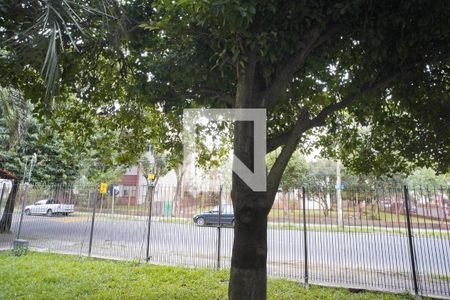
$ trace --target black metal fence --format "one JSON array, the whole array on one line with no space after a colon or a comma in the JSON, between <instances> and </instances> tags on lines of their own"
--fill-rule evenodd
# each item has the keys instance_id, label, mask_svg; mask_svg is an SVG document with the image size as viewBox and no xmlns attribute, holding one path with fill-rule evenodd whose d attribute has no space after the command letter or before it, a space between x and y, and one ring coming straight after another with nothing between
<instances>
[{"instance_id":1,"label":"black metal fence","mask_svg":"<svg viewBox=\"0 0 450 300\"><path fill-rule=\"evenodd\" d=\"M267 268L270 276L287 278L306 283L398 292L409 291L414 294L450 298L450 241L449 190L433 187L410 188L390 185L368 186L338 190L333 186L310 186L279 192L269 215ZM49 251L153 262L160 264L215 268L229 268L233 239L233 214L231 210L230 190L224 187L192 188L159 185L154 188L136 187L118 195L101 194L96 186L75 187L57 186L22 186L18 193L11 225L11 233L0 233L0 248L10 248L13 240L17 238L27 239L33 248ZM58 207L73 203L75 211L67 216ZM52 212L48 212L49 207L35 202L45 199L54 199ZM3 216L8 193L4 193L0 209Z\"/></svg>"}]
</instances>

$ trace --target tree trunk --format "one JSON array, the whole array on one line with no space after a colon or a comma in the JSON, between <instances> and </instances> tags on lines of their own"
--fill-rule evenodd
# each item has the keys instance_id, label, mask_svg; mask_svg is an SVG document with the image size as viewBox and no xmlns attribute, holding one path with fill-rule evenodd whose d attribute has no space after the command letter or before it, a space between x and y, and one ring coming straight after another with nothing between
<instances>
[{"instance_id":1,"label":"tree trunk","mask_svg":"<svg viewBox=\"0 0 450 300\"><path fill-rule=\"evenodd\" d=\"M268 190L264 192L253 192L234 172L232 178L232 190L231 195L235 215L234 238L228 294L230 300L262 300L266 299L267 283L266 265L267 259L267 218L272 205L284 170L299 140L294 139L284 147L271 172L272 176L268 176ZM247 64L238 75L235 103L234 108L258 108L267 107L267 102L260 98L260 92L265 84L264 77L258 72L256 51L249 51ZM254 171L254 122L240 121L234 124L234 153L250 170Z\"/></svg>"},{"instance_id":2,"label":"tree trunk","mask_svg":"<svg viewBox=\"0 0 450 300\"><path fill-rule=\"evenodd\" d=\"M2 217L0 221L0 233L9 233L11 228L13 214L15 205L16 197L16 196L18 192L20 183L16 182L14 183L13 184L12 189L8 197Z\"/></svg>"},{"instance_id":3,"label":"tree trunk","mask_svg":"<svg viewBox=\"0 0 450 300\"><path fill-rule=\"evenodd\" d=\"M267 247L267 217L270 210L267 204L268 192L253 192L237 175L233 173L232 182L232 198L235 216L234 239L228 295L230 300L244 299L248 300L257 299L266 299L266 291L267 277L266 273ZM234 152L237 157L252 170L254 169L253 144L253 124L250 122L238 122L235 124L234 141Z\"/></svg>"},{"instance_id":4,"label":"tree trunk","mask_svg":"<svg viewBox=\"0 0 450 300\"><path fill-rule=\"evenodd\" d=\"M238 299L266 299L267 269L266 270L267 252L267 217L269 210L265 205L267 202L267 192L253 192L239 179L233 177L233 183L240 182L237 184L233 184L232 197L235 213L234 241L232 255L229 289L229 299L233 300Z\"/></svg>"},{"instance_id":5,"label":"tree trunk","mask_svg":"<svg viewBox=\"0 0 450 300\"><path fill-rule=\"evenodd\" d=\"M283 211L283 213L284 217L288 217L289 209L289 194L288 196L289 191L284 190L282 193Z\"/></svg>"},{"instance_id":6,"label":"tree trunk","mask_svg":"<svg viewBox=\"0 0 450 300\"><path fill-rule=\"evenodd\" d=\"M181 215L182 211L182 203L184 191L183 190L184 167L183 164L182 164L177 167L175 171L176 173L176 177L177 181L175 193L174 198L173 215L177 216Z\"/></svg>"},{"instance_id":7,"label":"tree trunk","mask_svg":"<svg viewBox=\"0 0 450 300\"><path fill-rule=\"evenodd\" d=\"M358 219L361 221L362 218L361 205L359 198L358 192L356 192L355 197L357 213Z\"/></svg>"}]
</instances>

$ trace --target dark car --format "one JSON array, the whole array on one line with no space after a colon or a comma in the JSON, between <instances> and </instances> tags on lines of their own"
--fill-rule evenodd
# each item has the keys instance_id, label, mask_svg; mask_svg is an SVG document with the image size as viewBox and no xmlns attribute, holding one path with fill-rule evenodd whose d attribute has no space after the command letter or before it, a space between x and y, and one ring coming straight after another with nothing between
<instances>
[{"instance_id":1,"label":"dark car","mask_svg":"<svg viewBox=\"0 0 450 300\"><path fill-rule=\"evenodd\" d=\"M219 205L210 210L210 211L198 214L193 217L193 221L199 226L214 225L219 225ZM220 222L222 226L226 225L230 226L234 226L235 219L232 205L226 204L222 206L220 216L221 222Z\"/></svg>"},{"instance_id":2,"label":"dark car","mask_svg":"<svg viewBox=\"0 0 450 300\"><path fill-rule=\"evenodd\" d=\"M403 200L392 200L394 201L386 200L380 200L379 204L384 210L386 212L396 213L400 213L404 214L405 212L405 205ZM410 213L415 214L417 214L417 207L415 203L409 203L409 207Z\"/></svg>"}]
</instances>

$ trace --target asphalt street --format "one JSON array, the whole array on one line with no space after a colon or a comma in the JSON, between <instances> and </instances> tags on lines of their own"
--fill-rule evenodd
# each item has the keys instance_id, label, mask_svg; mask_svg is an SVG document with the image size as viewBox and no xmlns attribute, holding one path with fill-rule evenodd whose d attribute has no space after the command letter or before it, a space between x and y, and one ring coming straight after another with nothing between
<instances>
[{"instance_id":1,"label":"asphalt street","mask_svg":"<svg viewBox=\"0 0 450 300\"><path fill-rule=\"evenodd\" d=\"M410 252L407 236L393 233L363 233L359 232L307 231L308 264L309 278L311 282L334 283L347 284L351 286L372 287L390 290L412 289ZM155 263L201 267L228 267L230 263L233 235L233 228L220 228L220 251L218 244L219 230L215 227L199 227L187 220L156 220L151 221L149 251L150 261ZM77 214L67 217L24 216L21 232L21 237L29 240L32 247L57 251L86 254L88 250L92 217L88 215ZM117 216L113 219L105 216L97 216L94 225L92 255L127 259L144 260L146 255L148 224L145 219ZM450 296L450 238L421 235L414 237L414 249L422 290L429 294ZM300 230L268 229L268 271L270 275L304 281L305 261L304 233ZM0 235L0 247L7 247L14 237L13 235ZM19 217L16 213L13 223L13 232L17 233Z\"/></svg>"}]
</instances>

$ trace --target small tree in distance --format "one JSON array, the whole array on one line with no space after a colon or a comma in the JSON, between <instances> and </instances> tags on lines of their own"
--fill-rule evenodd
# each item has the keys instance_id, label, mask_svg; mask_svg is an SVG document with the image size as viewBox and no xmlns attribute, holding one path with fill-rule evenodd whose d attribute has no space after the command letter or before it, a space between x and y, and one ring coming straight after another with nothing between
<instances>
[{"instance_id":1,"label":"small tree in distance","mask_svg":"<svg viewBox=\"0 0 450 300\"><path fill-rule=\"evenodd\" d=\"M298 189L305 183L307 176L307 164L306 160L299 150L293 153L293 154L287 165L280 182L279 188L282 192L283 212L285 216L288 214L289 206L289 198L288 194L290 190ZM276 150L275 153L270 153L267 158L267 162L268 168L272 167L276 159Z\"/></svg>"}]
</instances>

